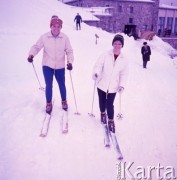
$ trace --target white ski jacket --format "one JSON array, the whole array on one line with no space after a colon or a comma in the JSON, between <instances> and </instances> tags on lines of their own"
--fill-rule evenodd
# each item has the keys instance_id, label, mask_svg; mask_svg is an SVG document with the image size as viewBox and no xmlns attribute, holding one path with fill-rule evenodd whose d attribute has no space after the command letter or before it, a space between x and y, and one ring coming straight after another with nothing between
<instances>
[{"instance_id":1,"label":"white ski jacket","mask_svg":"<svg viewBox=\"0 0 177 180\"><path fill-rule=\"evenodd\" d=\"M128 62L123 55L121 51L120 55L117 58L115 62L114 57L114 55L113 50L110 50L100 56L97 61L95 65L94 65L92 77L93 77L94 80L94 75L96 74L98 75L97 82L97 87L103 91L105 92L112 93L116 93L118 89L119 86L125 87L128 75Z\"/></svg>"}]
</instances>

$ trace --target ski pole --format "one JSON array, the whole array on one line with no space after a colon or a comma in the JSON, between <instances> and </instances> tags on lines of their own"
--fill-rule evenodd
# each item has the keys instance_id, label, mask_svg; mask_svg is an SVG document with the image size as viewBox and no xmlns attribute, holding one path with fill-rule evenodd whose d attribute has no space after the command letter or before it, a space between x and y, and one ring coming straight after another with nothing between
<instances>
[{"instance_id":1,"label":"ski pole","mask_svg":"<svg viewBox=\"0 0 177 180\"><path fill-rule=\"evenodd\" d=\"M39 82L39 77L38 76L35 68L33 63L32 61L32 65L37 79L40 87L38 88L43 91L45 90L41 85L40 80Z\"/></svg>"},{"instance_id":2,"label":"ski pole","mask_svg":"<svg viewBox=\"0 0 177 180\"><path fill-rule=\"evenodd\" d=\"M80 115L80 114L77 109L77 105L76 101L74 88L71 74L71 70L70 72L70 76L72 87L74 98L76 110L75 114Z\"/></svg>"},{"instance_id":3,"label":"ski pole","mask_svg":"<svg viewBox=\"0 0 177 180\"><path fill-rule=\"evenodd\" d=\"M93 94L92 105L91 109L91 113L87 113L90 115L88 116L95 117L94 113L93 115L93 109L94 101L95 91L96 85L96 81L95 79L94 85Z\"/></svg>"},{"instance_id":4,"label":"ski pole","mask_svg":"<svg viewBox=\"0 0 177 180\"><path fill-rule=\"evenodd\" d=\"M123 116L121 112L121 93L119 93L119 112L117 116L119 120L123 119Z\"/></svg>"}]
</instances>

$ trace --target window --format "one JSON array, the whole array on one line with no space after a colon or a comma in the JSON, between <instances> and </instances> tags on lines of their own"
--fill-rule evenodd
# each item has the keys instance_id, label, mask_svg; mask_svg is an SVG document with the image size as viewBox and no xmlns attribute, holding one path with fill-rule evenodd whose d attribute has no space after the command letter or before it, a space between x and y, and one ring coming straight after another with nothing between
<instances>
[{"instance_id":1,"label":"window","mask_svg":"<svg viewBox=\"0 0 177 180\"><path fill-rule=\"evenodd\" d=\"M147 25L143 25L142 30L142 31L146 31L147 29Z\"/></svg>"},{"instance_id":2,"label":"window","mask_svg":"<svg viewBox=\"0 0 177 180\"><path fill-rule=\"evenodd\" d=\"M130 13L133 13L133 7L131 5L130 9Z\"/></svg>"},{"instance_id":3,"label":"window","mask_svg":"<svg viewBox=\"0 0 177 180\"><path fill-rule=\"evenodd\" d=\"M177 35L177 18L175 18L175 22L174 31L175 35Z\"/></svg>"},{"instance_id":4,"label":"window","mask_svg":"<svg viewBox=\"0 0 177 180\"><path fill-rule=\"evenodd\" d=\"M162 33L163 32L165 27L165 17L159 17L159 24L158 22L159 26L159 30L160 28Z\"/></svg>"},{"instance_id":5,"label":"window","mask_svg":"<svg viewBox=\"0 0 177 180\"><path fill-rule=\"evenodd\" d=\"M118 12L122 12L122 6L118 6Z\"/></svg>"},{"instance_id":6,"label":"window","mask_svg":"<svg viewBox=\"0 0 177 180\"><path fill-rule=\"evenodd\" d=\"M172 30L173 18L172 17L168 17L167 20L167 28L168 30Z\"/></svg>"},{"instance_id":7,"label":"window","mask_svg":"<svg viewBox=\"0 0 177 180\"><path fill-rule=\"evenodd\" d=\"M129 18L129 23L132 24L133 22L133 18Z\"/></svg>"}]
</instances>

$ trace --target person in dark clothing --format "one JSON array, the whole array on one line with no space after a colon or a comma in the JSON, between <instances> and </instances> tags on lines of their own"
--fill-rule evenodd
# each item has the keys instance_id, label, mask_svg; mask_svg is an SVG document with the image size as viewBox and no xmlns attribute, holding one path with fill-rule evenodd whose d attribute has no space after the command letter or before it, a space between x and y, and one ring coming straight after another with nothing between
<instances>
[{"instance_id":1,"label":"person in dark clothing","mask_svg":"<svg viewBox=\"0 0 177 180\"><path fill-rule=\"evenodd\" d=\"M143 44L143 48L142 46L141 50L143 61L143 68L146 68L147 64L148 60L149 62L150 60L151 51L150 46L147 45L147 42L144 42Z\"/></svg>"},{"instance_id":2,"label":"person in dark clothing","mask_svg":"<svg viewBox=\"0 0 177 180\"><path fill-rule=\"evenodd\" d=\"M164 30L164 36L165 38L168 33L168 29L166 27Z\"/></svg>"},{"instance_id":3,"label":"person in dark clothing","mask_svg":"<svg viewBox=\"0 0 177 180\"><path fill-rule=\"evenodd\" d=\"M79 23L82 23L82 18L79 14L78 12L77 15L75 17L74 21L76 21L76 29L79 30L77 29L81 30L81 24Z\"/></svg>"},{"instance_id":4,"label":"person in dark clothing","mask_svg":"<svg viewBox=\"0 0 177 180\"><path fill-rule=\"evenodd\" d=\"M162 35L161 34L161 29L159 29L158 32L158 36Z\"/></svg>"}]
</instances>

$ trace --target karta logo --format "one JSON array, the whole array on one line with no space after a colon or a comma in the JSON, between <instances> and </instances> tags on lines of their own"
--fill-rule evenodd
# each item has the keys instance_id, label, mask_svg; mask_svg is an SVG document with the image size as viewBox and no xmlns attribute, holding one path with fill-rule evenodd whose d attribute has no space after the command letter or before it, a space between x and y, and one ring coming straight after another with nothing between
<instances>
[{"instance_id":1,"label":"karta logo","mask_svg":"<svg viewBox=\"0 0 177 180\"><path fill-rule=\"evenodd\" d=\"M130 163L124 162L119 162L117 165L117 180L154 180L173 180L177 179L176 175L175 174L175 168L172 166L167 166L165 167L158 163L157 166L146 166L148 167L138 166L136 167L134 163L135 162L128 162Z\"/></svg>"}]
</instances>

